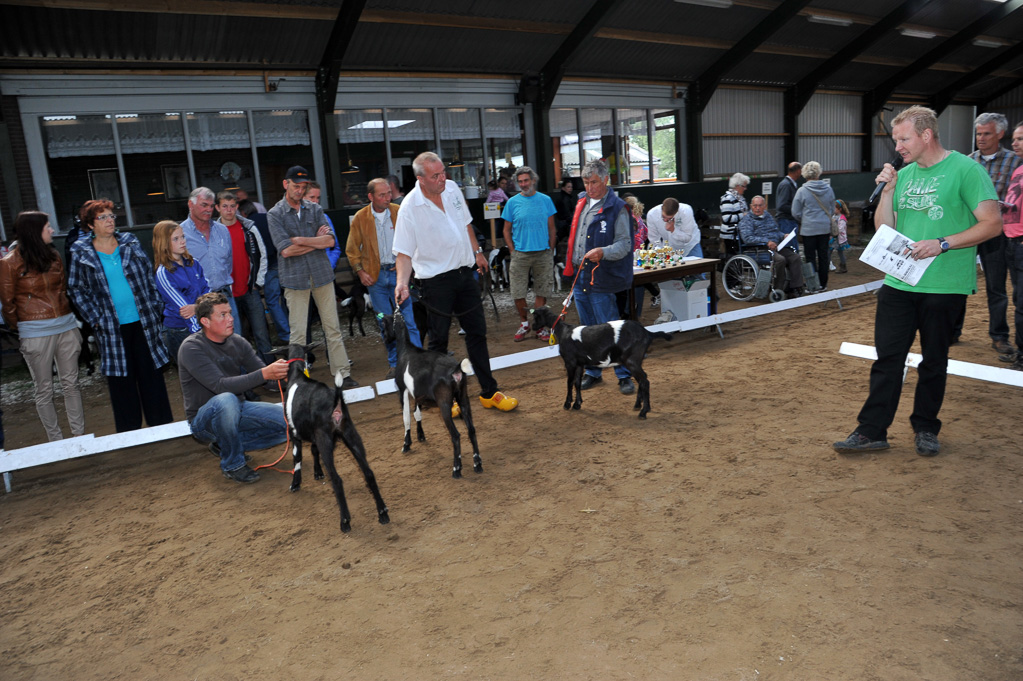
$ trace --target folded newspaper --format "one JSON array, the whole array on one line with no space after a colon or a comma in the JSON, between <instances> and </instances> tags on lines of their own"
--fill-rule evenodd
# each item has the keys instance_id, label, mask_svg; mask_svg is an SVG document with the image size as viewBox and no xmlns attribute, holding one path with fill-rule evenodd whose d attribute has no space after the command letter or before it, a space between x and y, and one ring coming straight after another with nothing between
<instances>
[{"instance_id":1,"label":"folded newspaper","mask_svg":"<svg viewBox=\"0 0 1023 681\"><path fill-rule=\"evenodd\" d=\"M917 260L912 259L909 254L909 250L916 242L887 225L882 225L876 232L860 257L861 261L914 286L918 284L925 271L934 259L934 257Z\"/></svg>"}]
</instances>

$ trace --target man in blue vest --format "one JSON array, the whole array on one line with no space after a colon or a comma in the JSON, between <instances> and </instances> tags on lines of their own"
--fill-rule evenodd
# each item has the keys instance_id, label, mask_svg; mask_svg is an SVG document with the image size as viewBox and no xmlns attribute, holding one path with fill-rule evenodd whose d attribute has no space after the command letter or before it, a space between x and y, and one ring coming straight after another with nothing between
<instances>
[{"instance_id":1,"label":"man in blue vest","mask_svg":"<svg viewBox=\"0 0 1023 681\"><path fill-rule=\"evenodd\" d=\"M581 323L586 326L619 320L615 293L632 288L633 274L632 260L633 244L626 205L609 186L609 172L607 164L601 160L594 160L583 165L582 176L585 192L580 195L575 211L569 236L568 261L564 274L574 277L578 268L581 272L575 281L573 293ZM621 394L631 394L636 390L629 372L624 366L616 366L615 371ZM588 366L580 387L585 390L602 381L601 367Z\"/></svg>"}]
</instances>

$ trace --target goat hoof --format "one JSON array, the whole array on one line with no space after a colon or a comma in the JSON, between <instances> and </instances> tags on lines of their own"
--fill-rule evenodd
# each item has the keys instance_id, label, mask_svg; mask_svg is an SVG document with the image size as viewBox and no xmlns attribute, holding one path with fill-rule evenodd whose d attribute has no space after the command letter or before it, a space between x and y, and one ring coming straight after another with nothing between
<instances>
[{"instance_id":1,"label":"goat hoof","mask_svg":"<svg viewBox=\"0 0 1023 681\"><path fill-rule=\"evenodd\" d=\"M452 477L455 479L461 479L462 475L460 469L454 469L452 473Z\"/></svg>"},{"instance_id":2,"label":"goat hoof","mask_svg":"<svg viewBox=\"0 0 1023 681\"><path fill-rule=\"evenodd\" d=\"M418 434L417 437L417 441L421 442L425 442L426 440L425 434Z\"/></svg>"},{"instance_id":3,"label":"goat hoof","mask_svg":"<svg viewBox=\"0 0 1023 681\"><path fill-rule=\"evenodd\" d=\"M341 532L346 534L351 532L351 527L350 522L346 521L341 521Z\"/></svg>"},{"instance_id":4,"label":"goat hoof","mask_svg":"<svg viewBox=\"0 0 1023 681\"><path fill-rule=\"evenodd\" d=\"M314 480L322 480L326 477L325 476L322 472L320 473L314 473Z\"/></svg>"},{"instance_id":5,"label":"goat hoof","mask_svg":"<svg viewBox=\"0 0 1023 681\"><path fill-rule=\"evenodd\" d=\"M580 410L581 408L581 403L576 403L572 405L572 409L575 410Z\"/></svg>"},{"instance_id":6,"label":"goat hoof","mask_svg":"<svg viewBox=\"0 0 1023 681\"><path fill-rule=\"evenodd\" d=\"M640 415L639 413L638 418L646 420L646 412L640 412Z\"/></svg>"},{"instance_id":7,"label":"goat hoof","mask_svg":"<svg viewBox=\"0 0 1023 681\"><path fill-rule=\"evenodd\" d=\"M563 406L564 409L566 410L570 410L572 406L571 403L572 402L565 402Z\"/></svg>"},{"instance_id":8,"label":"goat hoof","mask_svg":"<svg viewBox=\"0 0 1023 681\"><path fill-rule=\"evenodd\" d=\"M407 453L410 451L411 447L410 445L403 445L401 452L403 453Z\"/></svg>"},{"instance_id":9,"label":"goat hoof","mask_svg":"<svg viewBox=\"0 0 1023 681\"><path fill-rule=\"evenodd\" d=\"M380 524L388 524L390 521L389 516L387 510L380 512L378 520Z\"/></svg>"},{"instance_id":10,"label":"goat hoof","mask_svg":"<svg viewBox=\"0 0 1023 681\"><path fill-rule=\"evenodd\" d=\"M475 463L473 468L475 473L479 474L483 472L483 467L481 463L477 463L476 465Z\"/></svg>"},{"instance_id":11,"label":"goat hoof","mask_svg":"<svg viewBox=\"0 0 1023 681\"><path fill-rule=\"evenodd\" d=\"M300 485L294 484L292 484L288 490L292 492L296 492L300 491Z\"/></svg>"}]
</instances>

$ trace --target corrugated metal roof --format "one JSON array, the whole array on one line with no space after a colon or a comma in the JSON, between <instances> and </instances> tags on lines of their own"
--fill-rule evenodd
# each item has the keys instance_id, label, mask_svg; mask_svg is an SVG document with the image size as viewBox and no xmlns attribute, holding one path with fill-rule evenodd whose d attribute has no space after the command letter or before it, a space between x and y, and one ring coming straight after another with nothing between
<instances>
[{"instance_id":1,"label":"corrugated metal roof","mask_svg":"<svg viewBox=\"0 0 1023 681\"><path fill-rule=\"evenodd\" d=\"M50 0L44 7L26 0L0 0L0 68L166 69L170 68L315 70L322 59L342 0L232 0L239 10L226 16L199 3L160 5L142 0L121 0L115 9L80 10L81 3ZM344 56L344 70L361 70L507 74L514 77L540 70L590 9L593 1L554 3L538 0L505 3L481 0L368 0ZM756 33L773 11L767 2L737 2L725 10L668 0L621 0L607 15L594 36L566 60L566 75L680 83L699 77L740 40ZM722 83L793 84L838 51L863 39L873 24L899 5L895 0L814 0L765 40L754 53L722 77ZM890 30L856 60L826 78L823 87L871 90L956 33L1000 6L987 0L935 0L905 23L914 28L934 31L935 39L910 38ZM965 46L943 55L939 63L896 87L896 94L932 95L1018 41L1023 32L1023 10L1017 10L983 34L1005 44L1000 48ZM962 95L980 99L1023 77L1019 62L1014 62L962 89ZM811 14L849 20L849 26L825 25L808 21Z\"/></svg>"}]
</instances>

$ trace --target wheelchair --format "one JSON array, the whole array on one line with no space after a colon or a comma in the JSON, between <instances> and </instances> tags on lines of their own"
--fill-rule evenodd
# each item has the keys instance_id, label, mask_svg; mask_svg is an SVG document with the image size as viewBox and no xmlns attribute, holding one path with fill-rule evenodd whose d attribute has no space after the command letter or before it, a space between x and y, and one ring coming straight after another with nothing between
<instances>
[{"instance_id":1,"label":"wheelchair","mask_svg":"<svg viewBox=\"0 0 1023 681\"><path fill-rule=\"evenodd\" d=\"M784 301L787 297L784 289L772 289L772 253L763 245L744 245L737 231L733 240L736 244L737 253L729 258L725 263L722 273L723 286L730 297L741 302L747 302L755 298L760 299L767 298L772 302ZM804 279L809 282L806 271L808 263L803 262ZM810 265L811 275L816 277Z\"/></svg>"}]
</instances>

